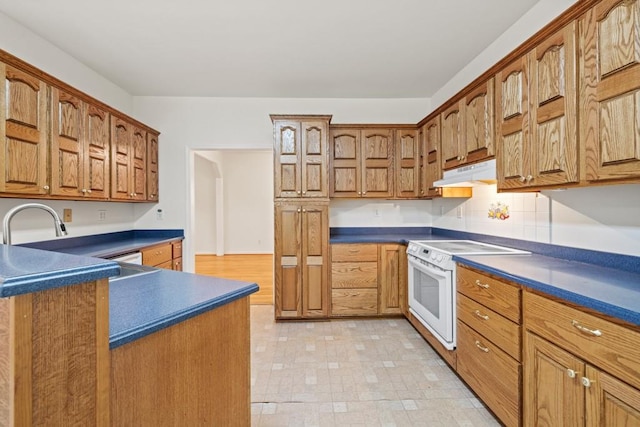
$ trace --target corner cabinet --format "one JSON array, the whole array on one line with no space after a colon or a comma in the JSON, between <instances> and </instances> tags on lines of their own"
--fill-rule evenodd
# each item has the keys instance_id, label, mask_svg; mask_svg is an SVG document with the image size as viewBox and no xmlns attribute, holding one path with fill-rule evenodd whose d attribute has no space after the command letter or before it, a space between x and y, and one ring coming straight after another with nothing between
<instances>
[{"instance_id":1,"label":"corner cabinet","mask_svg":"<svg viewBox=\"0 0 640 427\"><path fill-rule=\"evenodd\" d=\"M12 66L0 63L0 69L4 80L0 87L0 192L25 195L40 196L48 195L50 189L48 171L48 134L47 107L49 98L48 87L44 82Z\"/></svg>"},{"instance_id":2,"label":"corner cabinet","mask_svg":"<svg viewBox=\"0 0 640 427\"><path fill-rule=\"evenodd\" d=\"M526 329L524 344L524 425L611 426L640 426L640 334L638 330L619 325L546 297L530 292L524 292L525 325Z\"/></svg>"},{"instance_id":3,"label":"corner cabinet","mask_svg":"<svg viewBox=\"0 0 640 427\"><path fill-rule=\"evenodd\" d=\"M159 155L158 134L148 131L147 136L147 200L157 202L159 199Z\"/></svg>"},{"instance_id":4,"label":"corner cabinet","mask_svg":"<svg viewBox=\"0 0 640 427\"><path fill-rule=\"evenodd\" d=\"M330 140L330 198L394 198L394 155L393 130L389 128L356 128L332 126Z\"/></svg>"},{"instance_id":5,"label":"corner cabinet","mask_svg":"<svg viewBox=\"0 0 640 427\"><path fill-rule=\"evenodd\" d=\"M329 156L328 152L329 124L331 116L290 116L270 115L274 125L274 156L275 161L274 180L274 198L329 198L329 181L328 170Z\"/></svg>"},{"instance_id":6,"label":"corner cabinet","mask_svg":"<svg viewBox=\"0 0 640 427\"><path fill-rule=\"evenodd\" d=\"M640 0L607 0L600 2L586 13L580 21L582 52L580 59L581 75L580 94L584 108L580 131L585 147L587 181L627 180L640 178L640 110L637 105L640 91Z\"/></svg>"},{"instance_id":7,"label":"corner cabinet","mask_svg":"<svg viewBox=\"0 0 640 427\"><path fill-rule=\"evenodd\" d=\"M275 230L274 237L275 245L274 262L275 272L274 276L275 312L276 319L316 318L327 318L329 311L328 259L329 226L328 202L288 202L277 201L275 205Z\"/></svg>"}]
</instances>

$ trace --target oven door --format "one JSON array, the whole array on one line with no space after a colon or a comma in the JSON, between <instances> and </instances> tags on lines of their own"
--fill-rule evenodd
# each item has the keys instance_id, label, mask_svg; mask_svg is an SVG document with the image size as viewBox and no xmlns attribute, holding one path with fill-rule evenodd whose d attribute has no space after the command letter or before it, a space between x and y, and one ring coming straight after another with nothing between
<instances>
[{"instance_id":1,"label":"oven door","mask_svg":"<svg viewBox=\"0 0 640 427\"><path fill-rule=\"evenodd\" d=\"M449 270L443 270L422 261L412 256L408 256L408 270L409 306L410 310L427 329L449 350L453 350L456 345L456 337L454 325L455 321L455 307L453 283L453 272Z\"/></svg>"}]
</instances>

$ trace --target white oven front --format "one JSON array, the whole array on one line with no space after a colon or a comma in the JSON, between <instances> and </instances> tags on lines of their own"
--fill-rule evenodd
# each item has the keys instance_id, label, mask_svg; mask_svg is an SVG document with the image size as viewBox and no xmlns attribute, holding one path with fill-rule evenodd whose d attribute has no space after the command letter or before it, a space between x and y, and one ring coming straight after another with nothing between
<instances>
[{"instance_id":1,"label":"white oven front","mask_svg":"<svg viewBox=\"0 0 640 427\"><path fill-rule=\"evenodd\" d=\"M455 306L454 271L442 269L409 254L408 259L408 272L409 304L410 312L449 350L454 350L456 345L455 316Z\"/></svg>"}]
</instances>

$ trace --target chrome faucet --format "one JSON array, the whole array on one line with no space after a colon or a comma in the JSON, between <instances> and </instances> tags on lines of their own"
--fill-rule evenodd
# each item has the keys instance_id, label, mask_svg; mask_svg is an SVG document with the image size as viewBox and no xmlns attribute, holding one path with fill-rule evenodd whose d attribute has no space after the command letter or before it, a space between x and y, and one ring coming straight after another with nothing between
<instances>
[{"instance_id":1,"label":"chrome faucet","mask_svg":"<svg viewBox=\"0 0 640 427\"><path fill-rule=\"evenodd\" d=\"M61 220L55 210L46 205L38 203L27 203L15 207L9 211L8 211L3 220L3 244L11 245L11 231L10 224L11 220L15 214L23 210L31 208L36 208L44 210L50 213L53 217L56 236L59 237L67 235L65 224Z\"/></svg>"}]
</instances>

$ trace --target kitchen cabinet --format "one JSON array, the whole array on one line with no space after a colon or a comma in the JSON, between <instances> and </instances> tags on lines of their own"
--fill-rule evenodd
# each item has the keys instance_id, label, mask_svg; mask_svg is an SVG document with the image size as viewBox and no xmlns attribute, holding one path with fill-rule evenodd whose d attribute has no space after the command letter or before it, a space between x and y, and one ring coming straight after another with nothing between
<instances>
[{"instance_id":1,"label":"kitchen cabinet","mask_svg":"<svg viewBox=\"0 0 640 427\"><path fill-rule=\"evenodd\" d=\"M147 141L146 132L133 124L119 117L111 116L111 161L112 165L111 174L111 199L134 201L146 201L146 192L147 178L146 171Z\"/></svg>"},{"instance_id":2,"label":"kitchen cabinet","mask_svg":"<svg viewBox=\"0 0 640 427\"><path fill-rule=\"evenodd\" d=\"M0 63L0 71L4 79L3 83L0 87L0 127L0 192L34 196L48 195L50 189L48 171L48 136L47 107L49 98L47 85L42 81L25 72L4 63Z\"/></svg>"},{"instance_id":3,"label":"kitchen cabinet","mask_svg":"<svg viewBox=\"0 0 640 427\"><path fill-rule=\"evenodd\" d=\"M407 271L405 246L397 244L386 244L367 243L363 244L331 244L331 316L337 317L346 316L369 316L403 314L407 311Z\"/></svg>"},{"instance_id":4,"label":"kitchen cabinet","mask_svg":"<svg viewBox=\"0 0 640 427\"><path fill-rule=\"evenodd\" d=\"M396 149L395 154L395 171L396 175L395 180L396 185L395 194L395 198L409 198L414 199L420 197L420 178L421 162L423 158L419 151L422 146L419 142L418 133L417 129L396 129L395 136Z\"/></svg>"},{"instance_id":5,"label":"kitchen cabinet","mask_svg":"<svg viewBox=\"0 0 640 427\"><path fill-rule=\"evenodd\" d=\"M144 248L140 251L142 255L142 261L143 265L152 266L160 268L182 271L182 241L180 241L165 243Z\"/></svg>"},{"instance_id":6,"label":"kitchen cabinet","mask_svg":"<svg viewBox=\"0 0 640 427\"><path fill-rule=\"evenodd\" d=\"M78 97L58 88L52 87L51 95L51 196L66 196L71 198L100 199L108 199L109 195L110 170L109 139L109 113L104 110L83 101Z\"/></svg>"},{"instance_id":7,"label":"kitchen cabinet","mask_svg":"<svg viewBox=\"0 0 640 427\"><path fill-rule=\"evenodd\" d=\"M442 151L442 169L452 169L468 163L474 163L492 157L494 153L494 80L491 78L473 89L465 96L441 113Z\"/></svg>"},{"instance_id":8,"label":"kitchen cabinet","mask_svg":"<svg viewBox=\"0 0 640 427\"><path fill-rule=\"evenodd\" d=\"M506 426L520 426L521 376L521 292L518 286L491 276L474 269L459 265L457 269L457 372Z\"/></svg>"},{"instance_id":9,"label":"kitchen cabinet","mask_svg":"<svg viewBox=\"0 0 640 427\"><path fill-rule=\"evenodd\" d=\"M524 292L524 307L526 332L524 346L524 425L556 425L595 426L640 425L640 332L595 316L552 299L530 292Z\"/></svg>"},{"instance_id":10,"label":"kitchen cabinet","mask_svg":"<svg viewBox=\"0 0 640 427\"><path fill-rule=\"evenodd\" d=\"M290 116L270 115L274 125L275 194L275 198L329 198L328 154L329 124L331 116Z\"/></svg>"},{"instance_id":11,"label":"kitchen cabinet","mask_svg":"<svg viewBox=\"0 0 640 427\"><path fill-rule=\"evenodd\" d=\"M394 155L393 130L388 128L353 128L332 126L330 136L330 197L341 198L392 198L394 194L394 167L393 163Z\"/></svg>"},{"instance_id":12,"label":"kitchen cabinet","mask_svg":"<svg viewBox=\"0 0 640 427\"><path fill-rule=\"evenodd\" d=\"M147 200L157 202L159 199L159 157L158 134L148 130L147 135Z\"/></svg>"},{"instance_id":13,"label":"kitchen cabinet","mask_svg":"<svg viewBox=\"0 0 640 427\"><path fill-rule=\"evenodd\" d=\"M442 195L442 188L434 186L434 182L442 178L441 150L440 115L437 115L425 124L422 128L422 132L424 149L420 151L424 154L423 165L423 173L421 181L421 196L426 197L437 197Z\"/></svg>"},{"instance_id":14,"label":"kitchen cabinet","mask_svg":"<svg viewBox=\"0 0 640 427\"><path fill-rule=\"evenodd\" d=\"M607 0L600 2L588 11L580 21L581 39L580 73L581 77L580 89L581 103L580 137L584 145L586 168L586 180L590 182L627 180L640 178L640 111L637 106L640 95L640 45L637 41L640 36L640 2L636 0Z\"/></svg>"},{"instance_id":15,"label":"kitchen cabinet","mask_svg":"<svg viewBox=\"0 0 640 427\"><path fill-rule=\"evenodd\" d=\"M525 189L536 189L542 187L563 185L579 182L577 134L576 39L576 22L571 22L562 29L538 44L532 51L513 62L496 74L497 121L497 166L498 188L502 190Z\"/></svg>"},{"instance_id":16,"label":"kitchen cabinet","mask_svg":"<svg viewBox=\"0 0 640 427\"><path fill-rule=\"evenodd\" d=\"M275 202L275 231L274 235L275 245L274 257L275 271L274 277L275 315L276 319L295 318L322 318L327 317L329 310L328 258L329 228L328 201Z\"/></svg>"}]
</instances>

